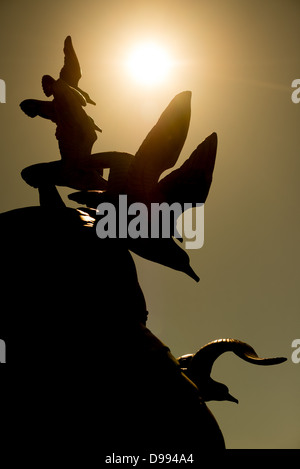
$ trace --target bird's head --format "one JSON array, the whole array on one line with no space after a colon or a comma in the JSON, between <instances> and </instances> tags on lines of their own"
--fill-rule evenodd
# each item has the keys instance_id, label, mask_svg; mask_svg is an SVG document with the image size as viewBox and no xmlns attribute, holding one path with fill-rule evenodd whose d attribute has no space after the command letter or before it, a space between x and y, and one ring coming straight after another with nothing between
<instances>
[{"instance_id":1,"label":"bird's head","mask_svg":"<svg viewBox=\"0 0 300 469\"><path fill-rule=\"evenodd\" d=\"M213 401L211 400L220 401L229 401L233 402L238 403L238 400L229 393L229 391L228 387L224 384L210 379L206 386L201 385L200 394L204 401Z\"/></svg>"}]
</instances>

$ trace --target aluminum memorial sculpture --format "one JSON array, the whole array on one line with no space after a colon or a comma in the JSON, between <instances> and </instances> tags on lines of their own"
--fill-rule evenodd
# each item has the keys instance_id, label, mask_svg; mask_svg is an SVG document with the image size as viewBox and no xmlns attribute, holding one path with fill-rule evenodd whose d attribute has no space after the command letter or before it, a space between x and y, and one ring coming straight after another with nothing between
<instances>
[{"instance_id":1,"label":"aluminum memorial sculpture","mask_svg":"<svg viewBox=\"0 0 300 469\"><path fill-rule=\"evenodd\" d=\"M197 353L176 359L171 352L146 326L148 311L130 251L148 259L184 273L198 281L199 277L191 267L188 255L174 240L172 225L169 237L134 239L127 238L99 239L95 227L100 216L96 209L101 202L108 201L118 209L118 196L126 194L130 203L143 202L147 208L154 203L204 203L210 190L217 149L217 134L213 133L203 141L181 167L159 180L163 170L174 167L186 138L189 126L191 93L187 91L175 96L134 155L117 152L91 153L99 129L83 109L87 103L96 104L77 86L81 75L79 64L69 35L65 41L65 63L57 80L47 75L42 78L42 86L50 101L24 100L20 108L31 117L39 116L55 122L61 160L32 165L22 171L23 180L40 191L40 205L10 211L0 215L3 242L10 256L5 262L5 293L11 295L10 310L1 316L2 337L7 341L7 361L18 366L20 375L30 383L26 391L27 407L17 406L17 417L29 418L35 422L35 431L27 437L40 441L43 432L49 436L52 423L55 427L56 438L67 439L73 448L82 447L87 452L110 454L140 454L168 452L199 454L209 449L224 450L225 444L221 430L205 402L212 399L237 401L229 393L226 386L213 380L209 375L214 361L224 351L232 351L243 359L257 364L271 365L283 362L284 358L260 359L249 345L234 339L221 339L204 346ZM78 210L66 207L56 187L63 186L78 190L69 197L86 207ZM103 178L103 168L110 168L108 179ZM22 369L21 363L30 363L30 369Z\"/></svg>"}]
</instances>

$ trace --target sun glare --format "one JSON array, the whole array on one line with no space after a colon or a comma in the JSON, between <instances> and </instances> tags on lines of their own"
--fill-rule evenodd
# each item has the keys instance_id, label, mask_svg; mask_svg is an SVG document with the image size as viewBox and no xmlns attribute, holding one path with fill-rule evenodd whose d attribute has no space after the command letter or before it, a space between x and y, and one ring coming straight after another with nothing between
<instances>
[{"instance_id":1,"label":"sun glare","mask_svg":"<svg viewBox=\"0 0 300 469\"><path fill-rule=\"evenodd\" d=\"M169 74L171 66L171 58L165 49L157 44L153 43L145 43L137 46L131 51L127 61L127 69L133 79L140 84L149 85L157 84L165 81Z\"/></svg>"}]
</instances>

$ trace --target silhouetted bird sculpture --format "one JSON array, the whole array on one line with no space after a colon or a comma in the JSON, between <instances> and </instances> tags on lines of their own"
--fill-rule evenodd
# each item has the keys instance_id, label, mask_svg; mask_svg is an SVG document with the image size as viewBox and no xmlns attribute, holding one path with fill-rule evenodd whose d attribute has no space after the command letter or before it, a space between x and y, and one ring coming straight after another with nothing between
<instances>
[{"instance_id":1,"label":"silhouetted bird sculpture","mask_svg":"<svg viewBox=\"0 0 300 469\"><path fill-rule=\"evenodd\" d=\"M187 91L179 94L172 100L160 117L157 123L149 133L135 155L124 153L102 153L93 155L95 164L99 163L102 168L110 168L108 182L106 191L85 191L68 195L70 199L93 208L97 207L101 202L110 200L117 204L117 199L120 194L127 194L129 203L136 202L144 202L150 210L151 203L168 203L179 202L184 210L183 204L188 203L195 205L206 200L211 183L217 148L217 134L213 133L202 142L182 166L159 181L160 177L164 171L174 166L177 161L186 138L190 120L190 109L191 93ZM199 278L190 266L188 255L173 239L176 220L172 220L170 224L170 236L165 238L153 239L144 238L128 239L128 248L145 258L184 272L199 282ZM151 220L149 216L149 233L151 229Z\"/></svg>"},{"instance_id":2,"label":"silhouetted bird sculpture","mask_svg":"<svg viewBox=\"0 0 300 469\"><path fill-rule=\"evenodd\" d=\"M287 360L283 357L269 358L260 358L252 347L246 343L235 339L220 339L209 343L202 347L199 351L194 354L189 354L178 358L182 370L197 386L201 396L205 401L216 400L221 401L226 400L238 403L238 400L229 394L228 386L213 380L210 376L213 365L216 359L225 352L231 351L244 360L253 364L265 366L279 364Z\"/></svg>"}]
</instances>

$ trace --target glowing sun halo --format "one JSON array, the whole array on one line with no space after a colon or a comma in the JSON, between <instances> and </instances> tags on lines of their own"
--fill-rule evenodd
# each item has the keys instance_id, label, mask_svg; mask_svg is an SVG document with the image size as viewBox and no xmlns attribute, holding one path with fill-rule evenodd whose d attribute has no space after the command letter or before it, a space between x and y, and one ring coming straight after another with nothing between
<instances>
[{"instance_id":1,"label":"glowing sun halo","mask_svg":"<svg viewBox=\"0 0 300 469\"><path fill-rule=\"evenodd\" d=\"M164 48L154 43L145 43L137 46L132 50L127 61L127 68L132 78L138 83L146 85L151 85L159 83L165 80L167 77L171 67L171 60L169 55Z\"/></svg>"}]
</instances>

